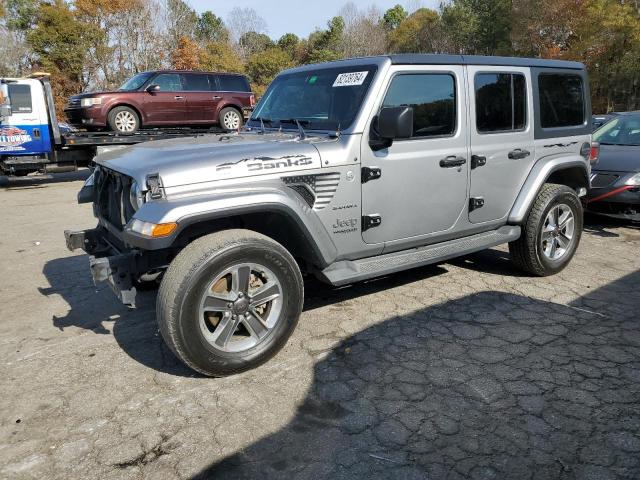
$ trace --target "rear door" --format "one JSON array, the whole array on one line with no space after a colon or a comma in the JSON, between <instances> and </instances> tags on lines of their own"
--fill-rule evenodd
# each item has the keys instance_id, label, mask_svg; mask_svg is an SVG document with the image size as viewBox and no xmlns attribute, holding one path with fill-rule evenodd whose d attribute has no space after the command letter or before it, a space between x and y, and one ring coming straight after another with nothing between
<instances>
[{"instance_id":1,"label":"rear door","mask_svg":"<svg viewBox=\"0 0 640 480\"><path fill-rule=\"evenodd\" d=\"M161 125L169 124L178 125L185 123L186 111L186 102L185 95L180 74L176 73L161 73L149 82L149 85L159 85L160 91L149 93L145 92L145 104L146 124Z\"/></svg>"},{"instance_id":2,"label":"rear door","mask_svg":"<svg viewBox=\"0 0 640 480\"><path fill-rule=\"evenodd\" d=\"M365 217L379 215L381 219L380 225L365 230L362 235L365 242L371 244L398 240L446 231L452 228L465 210L467 199L468 159L467 104L463 66L398 66L390 68L382 103L377 107L376 116L381 107L412 106L414 111L414 133L411 139L396 139L391 147L375 152L368 144L369 134L363 135L362 154L362 166L365 172L367 168L379 170L380 176L362 184L362 212Z\"/></svg>"},{"instance_id":3,"label":"rear door","mask_svg":"<svg viewBox=\"0 0 640 480\"><path fill-rule=\"evenodd\" d=\"M501 219L507 216L535 160L534 139L533 98L529 68L513 67L467 66L470 89L471 172L470 203L469 219L473 223L480 223Z\"/></svg>"},{"instance_id":4,"label":"rear door","mask_svg":"<svg viewBox=\"0 0 640 480\"><path fill-rule=\"evenodd\" d=\"M186 73L182 75L186 101L185 119L187 123L214 123L217 119L216 113L217 105L220 100L220 96L214 91L216 88L215 83L212 87L209 80L214 80L211 76L203 73Z\"/></svg>"}]
</instances>

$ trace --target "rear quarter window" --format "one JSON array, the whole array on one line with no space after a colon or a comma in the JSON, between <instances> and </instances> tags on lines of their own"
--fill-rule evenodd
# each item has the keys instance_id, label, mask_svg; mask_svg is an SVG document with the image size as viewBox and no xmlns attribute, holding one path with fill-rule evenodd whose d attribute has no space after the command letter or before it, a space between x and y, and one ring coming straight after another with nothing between
<instances>
[{"instance_id":1,"label":"rear quarter window","mask_svg":"<svg viewBox=\"0 0 640 480\"><path fill-rule=\"evenodd\" d=\"M540 123L542 128L554 128L582 126L585 122L585 103L583 79L580 75L559 73L540 73L538 79L540 110Z\"/></svg>"},{"instance_id":2,"label":"rear quarter window","mask_svg":"<svg viewBox=\"0 0 640 480\"><path fill-rule=\"evenodd\" d=\"M8 84L8 92L12 110L15 113L31 113L32 111L31 89L29 85L19 84Z\"/></svg>"},{"instance_id":3,"label":"rear quarter window","mask_svg":"<svg viewBox=\"0 0 640 480\"><path fill-rule=\"evenodd\" d=\"M248 82L246 78L242 76L238 75L219 75L218 77L219 87L221 91L244 92L250 92L251 90Z\"/></svg>"}]
</instances>

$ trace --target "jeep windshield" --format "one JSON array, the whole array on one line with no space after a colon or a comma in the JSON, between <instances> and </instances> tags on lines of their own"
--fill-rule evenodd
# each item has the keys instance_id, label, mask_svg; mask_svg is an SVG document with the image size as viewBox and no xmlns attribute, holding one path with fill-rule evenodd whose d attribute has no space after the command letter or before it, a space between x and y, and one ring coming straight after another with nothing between
<instances>
[{"instance_id":1,"label":"jeep windshield","mask_svg":"<svg viewBox=\"0 0 640 480\"><path fill-rule=\"evenodd\" d=\"M146 82L153 74L151 73L140 73L131 78L124 83L117 91L135 91L142 87Z\"/></svg>"},{"instance_id":2,"label":"jeep windshield","mask_svg":"<svg viewBox=\"0 0 640 480\"><path fill-rule=\"evenodd\" d=\"M295 72L278 76L271 84L252 115L249 123L250 127L259 127L263 125L268 128L297 129L299 123L304 129L317 130L344 130L353 123L375 74L377 66L371 65L352 66L320 69L313 71Z\"/></svg>"}]
</instances>

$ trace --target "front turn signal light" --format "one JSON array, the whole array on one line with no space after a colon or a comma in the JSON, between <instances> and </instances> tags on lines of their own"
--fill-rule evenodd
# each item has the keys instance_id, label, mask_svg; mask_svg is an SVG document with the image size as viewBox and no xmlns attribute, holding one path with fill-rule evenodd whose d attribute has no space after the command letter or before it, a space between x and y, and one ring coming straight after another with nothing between
<instances>
[{"instance_id":1,"label":"front turn signal light","mask_svg":"<svg viewBox=\"0 0 640 480\"><path fill-rule=\"evenodd\" d=\"M156 238L169 236L176 230L178 226L176 222L156 224L135 219L131 223L129 229L133 232L149 237Z\"/></svg>"}]
</instances>

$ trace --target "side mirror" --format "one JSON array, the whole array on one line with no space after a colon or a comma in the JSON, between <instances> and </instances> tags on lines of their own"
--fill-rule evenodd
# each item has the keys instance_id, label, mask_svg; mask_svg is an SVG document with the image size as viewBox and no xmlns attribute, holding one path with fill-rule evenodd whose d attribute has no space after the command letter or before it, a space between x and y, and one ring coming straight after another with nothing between
<instances>
[{"instance_id":1,"label":"side mirror","mask_svg":"<svg viewBox=\"0 0 640 480\"><path fill-rule=\"evenodd\" d=\"M155 84L151 84L153 85L149 85L145 90L147 90L145 91L152 94L155 93L160 92L161 89L159 85Z\"/></svg>"},{"instance_id":2,"label":"side mirror","mask_svg":"<svg viewBox=\"0 0 640 480\"><path fill-rule=\"evenodd\" d=\"M373 150L379 150L390 147L395 139L407 138L411 138L413 134L413 107L401 106L399 107L388 107L382 108L379 114L372 124L372 130L370 136L369 144Z\"/></svg>"}]
</instances>

